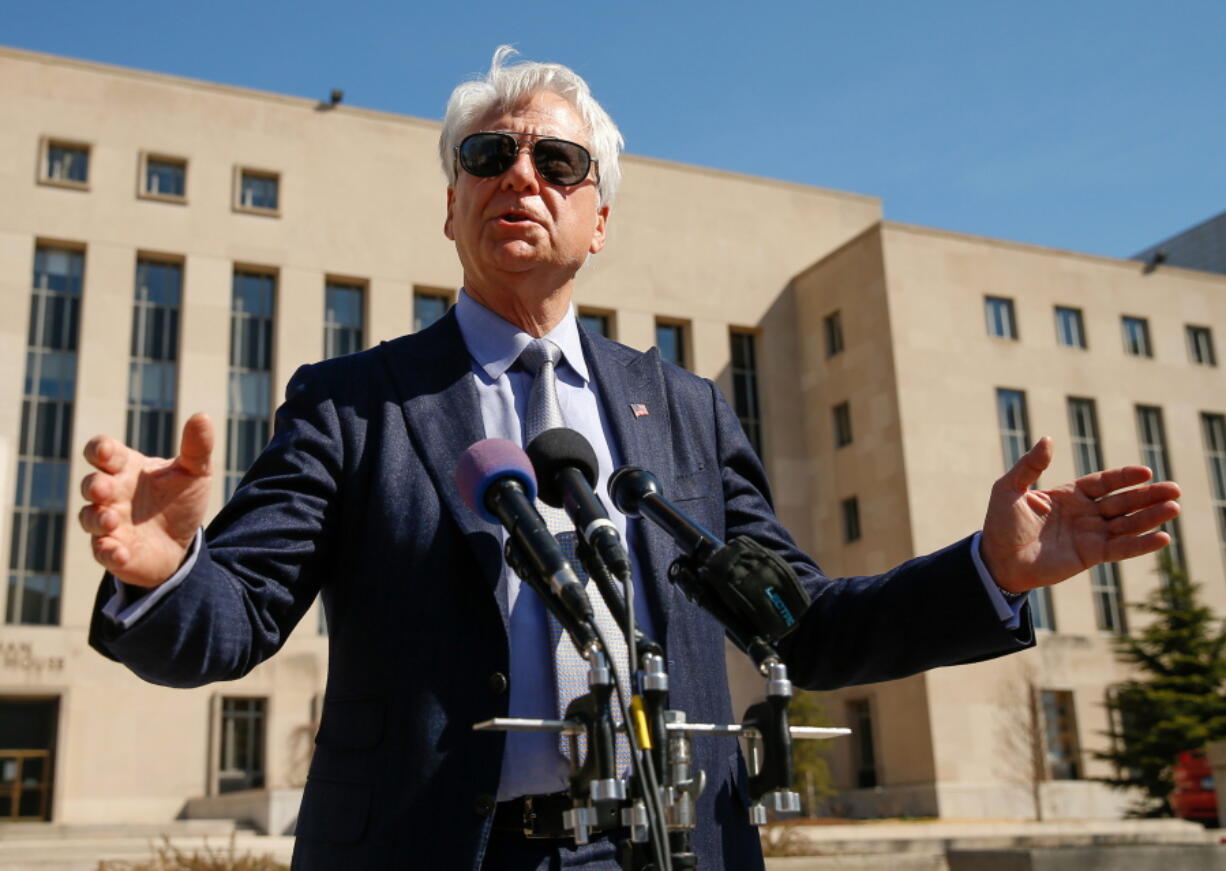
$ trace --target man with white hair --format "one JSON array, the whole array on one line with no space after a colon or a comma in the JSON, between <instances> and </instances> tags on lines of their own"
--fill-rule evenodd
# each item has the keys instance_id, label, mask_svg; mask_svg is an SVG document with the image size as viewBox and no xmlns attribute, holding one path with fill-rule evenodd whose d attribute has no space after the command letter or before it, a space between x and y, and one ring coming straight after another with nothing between
<instances>
[{"instance_id":1,"label":"man with white hair","mask_svg":"<svg viewBox=\"0 0 1226 871\"><path fill-rule=\"evenodd\" d=\"M890 679L938 666L1002 655L1033 644L1025 591L1070 577L1097 563L1152 552L1169 540L1154 528L1178 513L1174 483L1145 484L1150 472L1138 466L1102 472L1052 490L1029 489L1051 460L1052 442L1044 438L992 488L983 532L873 578L829 579L798 549L773 515L763 469L715 385L660 360L581 331L572 306L575 277L588 256L601 250L618 180L621 136L579 76L559 64L505 64L511 50L502 47L486 78L458 86L448 106L439 149L448 181L444 232L455 244L465 283L455 309L430 328L361 353L304 367L291 378L271 442L204 534L213 434L203 415L187 421L178 458L148 458L103 435L90 440L81 522L106 570L90 635L93 646L152 682L184 687L239 677L276 651L321 590L330 628L330 664L321 725L298 823L294 869L615 867L617 831L578 848L560 827L568 765L554 737L475 733L472 724L496 716L558 717L551 631L538 598L521 587L501 557L502 531L462 506L452 482L458 459L472 443L492 435L523 443L532 424L534 389L548 379L562 421L594 444L603 485L613 469L627 462L653 470L693 517L724 539L746 534L789 561L814 601L781 648L795 682L814 689ZM663 572L676 553L664 534L612 513L631 546L640 623L665 647L674 706L697 721L730 722L733 717L723 667L722 627L671 589ZM743 761L731 742L698 739L694 764L708 776L693 839L701 868L762 868L761 848L745 814Z\"/></svg>"}]
</instances>

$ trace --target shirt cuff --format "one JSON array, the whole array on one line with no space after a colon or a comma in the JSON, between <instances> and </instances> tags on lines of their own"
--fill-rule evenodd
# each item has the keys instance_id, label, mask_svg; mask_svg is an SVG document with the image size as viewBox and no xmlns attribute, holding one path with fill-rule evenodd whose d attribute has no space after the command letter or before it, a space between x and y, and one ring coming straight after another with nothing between
<instances>
[{"instance_id":1,"label":"shirt cuff","mask_svg":"<svg viewBox=\"0 0 1226 871\"><path fill-rule=\"evenodd\" d=\"M972 559L985 590L998 616L1007 629L1018 629L1021 623L1021 611L1027 600L1028 596L1007 597L993 579L982 559L980 548L981 532L976 532L972 538L971 547Z\"/></svg>"},{"instance_id":2,"label":"shirt cuff","mask_svg":"<svg viewBox=\"0 0 1226 871\"><path fill-rule=\"evenodd\" d=\"M111 579L114 591L113 595L102 608L102 613L122 629L128 629L155 605L181 584L193 568L202 543L203 528L198 529L178 570L165 582L143 594L133 595L125 585L112 575Z\"/></svg>"}]
</instances>

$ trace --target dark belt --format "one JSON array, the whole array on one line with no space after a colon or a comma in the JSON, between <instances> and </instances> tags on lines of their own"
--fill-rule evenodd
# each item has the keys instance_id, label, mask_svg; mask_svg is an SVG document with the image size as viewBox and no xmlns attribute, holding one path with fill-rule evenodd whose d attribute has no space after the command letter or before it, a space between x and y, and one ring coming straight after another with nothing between
<instances>
[{"instance_id":1,"label":"dark belt","mask_svg":"<svg viewBox=\"0 0 1226 871\"><path fill-rule=\"evenodd\" d=\"M571 833L564 827L562 814L573 807L573 800L567 792L524 796L498 803L493 818L493 830L502 833L513 833L529 838L571 838Z\"/></svg>"}]
</instances>

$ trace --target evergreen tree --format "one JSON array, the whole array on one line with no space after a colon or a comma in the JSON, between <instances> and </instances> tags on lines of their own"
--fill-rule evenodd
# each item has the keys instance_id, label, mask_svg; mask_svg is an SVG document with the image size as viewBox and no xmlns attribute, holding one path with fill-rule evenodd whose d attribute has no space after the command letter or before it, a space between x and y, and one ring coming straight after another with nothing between
<instances>
[{"instance_id":1,"label":"evergreen tree","mask_svg":"<svg viewBox=\"0 0 1226 871\"><path fill-rule=\"evenodd\" d=\"M811 817L816 814L819 802L836 794L826 757L831 746L828 740L793 740L794 789L801 795L803 815ZM803 726L831 726L830 720L816 693L796 689L789 705L789 720L792 725Z\"/></svg>"},{"instance_id":2,"label":"evergreen tree","mask_svg":"<svg viewBox=\"0 0 1226 871\"><path fill-rule=\"evenodd\" d=\"M1199 586L1191 583L1184 572L1166 562L1162 571L1164 581L1145 603L1133 606L1153 616L1152 622L1140 633L1116 638L1117 657L1138 669L1138 677L1116 687L1107 700L1111 718L1112 751L1094 754L1115 764L1118 776L1108 782L1119 788L1139 787L1143 794L1130 811L1137 816L1169 816L1167 798L1173 788L1173 767L1178 753L1204 747L1209 741L1226 739L1226 628L1198 598Z\"/></svg>"}]
</instances>

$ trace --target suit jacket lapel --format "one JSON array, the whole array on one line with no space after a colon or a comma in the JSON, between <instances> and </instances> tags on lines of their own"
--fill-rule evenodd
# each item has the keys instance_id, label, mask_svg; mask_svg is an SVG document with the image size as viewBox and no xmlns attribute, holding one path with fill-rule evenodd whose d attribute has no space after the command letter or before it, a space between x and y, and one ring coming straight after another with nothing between
<instances>
[{"instance_id":1,"label":"suit jacket lapel","mask_svg":"<svg viewBox=\"0 0 1226 871\"><path fill-rule=\"evenodd\" d=\"M460 458L469 446L486 437L476 387L471 377L471 362L453 311L449 311L442 319L419 334L384 344L385 360L393 378L402 389L402 409L410 436L432 481L441 502L450 513L471 545L480 567L481 583L496 598L505 631L508 626L508 607L505 587L499 583L502 571L499 527L482 519L464 503L456 488L454 474Z\"/></svg>"},{"instance_id":2,"label":"suit jacket lapel","mask_svg":"<svg viewBox=\"0 0 1226 871\"><path fill-rule=\"evenodd\" d=\"M593 375L593 380L623 463L642 467L656 474L667 488L674 478L671 423L658 352L654 347L645 354L637 353L597 336L589 336L581 331L585 354ZM641 585L648 593L658 641L664 641L674 592L672 583L667 580L667 568L678 551L670 537L651 522L631 520L634 525Z\"/></svg>"}]
</instances>

